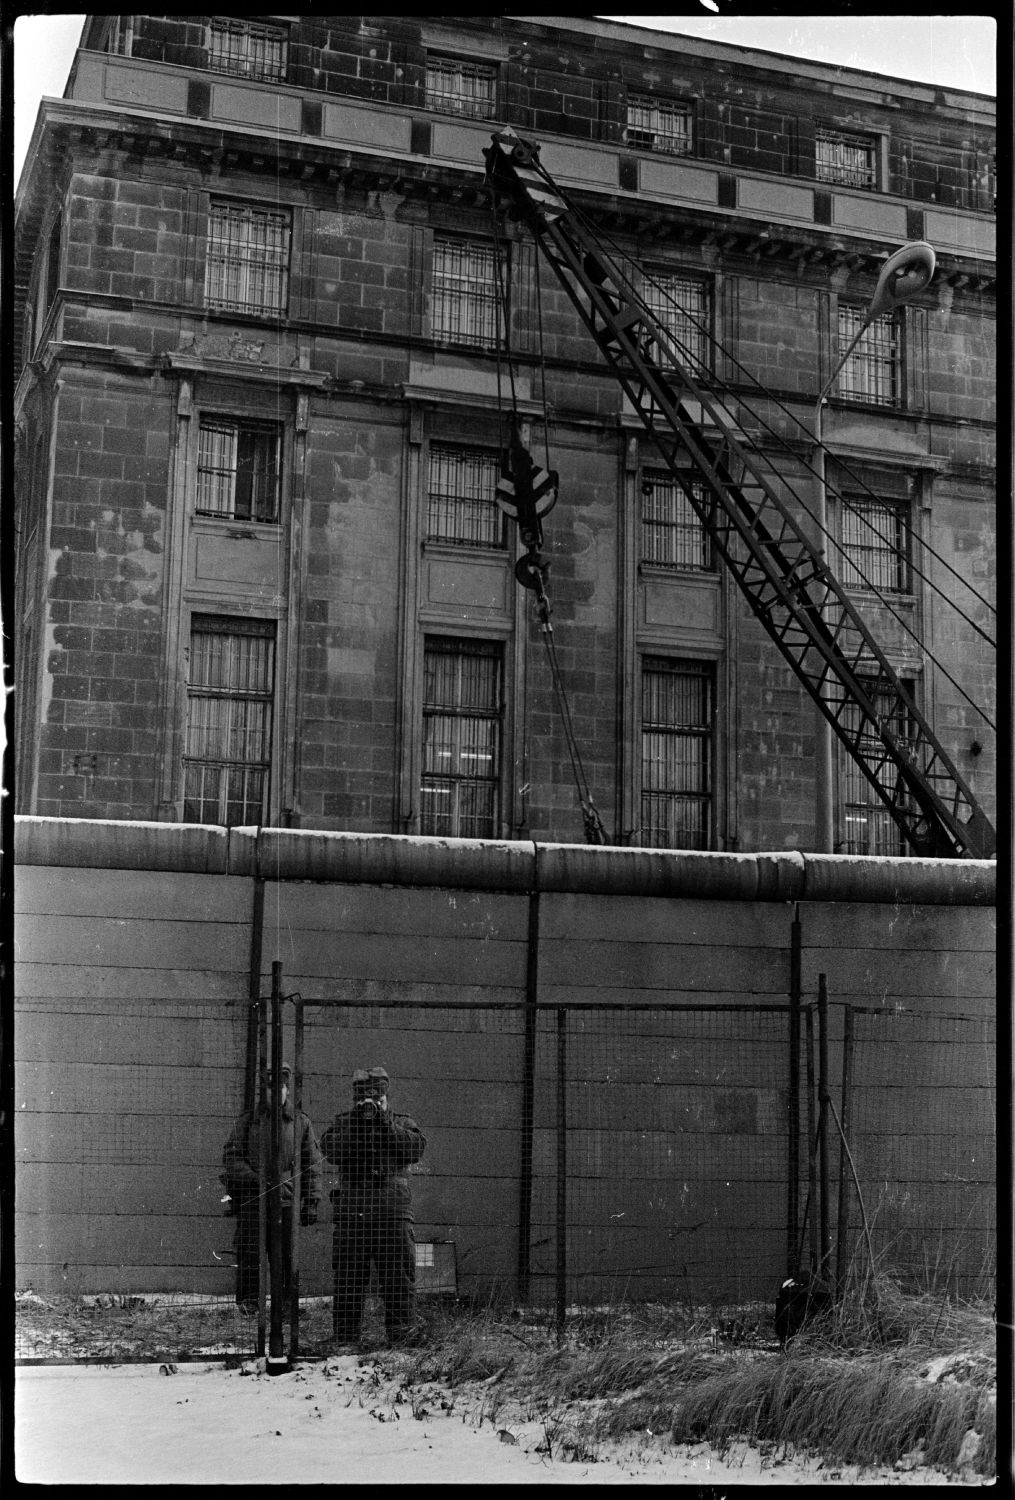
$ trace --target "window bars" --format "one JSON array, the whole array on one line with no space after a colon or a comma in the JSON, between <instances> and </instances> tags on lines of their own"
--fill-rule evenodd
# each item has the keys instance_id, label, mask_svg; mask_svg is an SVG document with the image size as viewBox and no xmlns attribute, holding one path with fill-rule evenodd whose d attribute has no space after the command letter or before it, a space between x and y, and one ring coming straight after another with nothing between
<instances>
[{"instance_id":1,"label":"window bars","mask_svg":"<svg viewBox=\"0 0 1015 1500\"><path fill-rule=\"evenodd\" d=\"M642 477L642 561L669 568L690 571L711 571L713 564L709 536L683 488L669 472L645 471ZM711 501L705 486L696 482L692 486L695 495L703 505L710 505Z\"/></svg>"},{"instance_id":2,"label":"window bars","mask_svg":"<svg viewBox=\"0 0 1015 1500\"><path fill-rule=\"evenodd\" d=\"M902 856L907 853L905 840L895 820L853 758L843 760L841 787L845 836L841 851L850 854ZM913 741L913 728L911 717L896 694L877 689L874 679L861 679L876 706L881 721L905 744ZM883 751L880 740L871 734L861 735L862 752L867 763L881 756L877 772L879 783L887 788L894 786L899 773ZM852 705L846 705L842 716L854 733L859 723L858 713ZM914 691L913 681L903 681L903 687L912 695Z\"/></svg>"},{"instance_id":3,"label":"window bars","mask_svg":"<svg viewBox=\"0 0 1015 1500\"><path fill-rule=\"evenodd\" d=\"M483 838L496 837L499 815L500 741L503 710L501 684L502 649L498 643L431 637L425 643L420 833L431 835Z\"/></svg>"},{"instance_id":4,"label":"window bars","mask_svg":"<svg viewBox=\"0 0 1015 1500\"><path fill-rule=\"evenodd\" d=\"M432 315L433 337L439 340L468 342L494 348L497 339L498 303L495 253L493 245L478 241L435 236L433 255L433 302Z\"/></svg>"},{"instance_id":5,"label":"window bars","mask_svg":"<svg viewBox=\"0 0 1015 1500\"><path fill-rule=\"evenodd\" d=\"M486 451L431 442L429 449L427 499L427 536L429 540L465 546L503 548L505 535L504 515L496 504L495 489L499 472L496 456Z\"/></svg>"},{"instance_id":6,"label":"window bars","mask_svg":"<svg viewBox=\"0 0 1015 1500\"><path fill-rule=\"evenodd\" d=\"M866 189L875 189L877 185L877 142L875 137L818 128L816 135L816 180L825 182Z\"/></svg>"},{"instance_id":7,"label":"window bars","mask_svg":"<svg viewBox=\"0 0 1015 1500\"><path fill-rule=\"evenodd\" d=\"M281 313L286 311L289 273L290 217L288 213L222 202L210 205L205 284L206 299L209 306L224 310L263 313Z\"/></svg>"},{"instance_id":8,"label":"window bars","mask_svg":"<svg viewBox=\"0 0 1015 1500\"><path fill-rule=\"evenodd\" d=\"M642 670L642 718L641 845L647 847L701 850L711 847L712 797L711 791L713 671L710 664L646 656Z\"/></svg>"},{"instance_id":9,"label":"window bars","mask_svg":"<svg viewBox=\"0 0 1015 1500\"><path fill-rule=\"evenodd\" d=\"M225 418L203 418L200 425L197 473L197 514L272 523L278 521L279 477L279 434L276 428L245 423Z\"/></svg>"},{"instance_id":10,"label":"window bars","mask_svg":"<svg viewBox=\"0 0 1015 1500\"><path fill-rule=\"evenodd\" d=\"M709 315L709 288L703 280L676 274L654 272L645 272L642 289L644 302L658 322L674 338L681 364L689 364L693 369L710 368L708 319Z\"/></svg>"},{"instance_id":11,"label":"window bars","mask_svg":"<svg viewBox=\"0 0 1015 1500\"><path fill-rule=\"evenodd\" d=\"M900 347L896 315L891 312L877 317L860 333L867 312L862 307L840 304L838 311L838 347L840 357L859 336L855 347L846 359L838 376L837 391L842 400L881 406L897 406L901 404Z\"/></svg>"},{"instance_id":12,"label":"window bars","mask_svg":"<svg viewBox=\"0 0 1015 1500\"><path fill-rule=\"evenodd\" d=\"M264 81L286 81L287 42L286 33L279 28L259 25L243 20L217 18L211 21L209 28L209 66L213 69Z\"/></svg>"},{"instance_id":13,"label":"window bars","mask_svg":"<svg viewBox=\"0 0 1015 1500\"><path fill-rule=\"evenodd\" d=\"M274 622L238 618L195 615L192 621L184 768L185 779L183 821L231 826L259 825L263 816L270 768L274 677Z\"/></svg>"},{"instance_id":14,"label":"window bars","mask_svg":"<svg viewBox=\"0 0 1015 1500\"><path fill-rule=\"evenodd\" d=\"M692 111L690 105L654 98L649 95L629 93L627 107L627 143L633 148L677 155L687 155L692 150Z\"/></svg>"},{"instance_id":15,"label":"window bars","mask_svg":"<svg viewBox=\"0 0 1015 1500\"><path fill-rule=\"evenodd\" d=\"M427 108L467 118L486 120L495 118L497 70L494 65L432 55L427 57L425 103Z\"/></svg>"},{"instance_id":16,"label":"window bars","mask_svg":"<svg viewBox=\"0 0 1015 1500\"><path fill-rule=\"evenodd\" d=\"M908 507L897 503L842 495L841 545L843 557L841 580L846 588L871 590L881 593L905 593L908 587L907 566L909 547Z\"/></svg>"}]
</instances>

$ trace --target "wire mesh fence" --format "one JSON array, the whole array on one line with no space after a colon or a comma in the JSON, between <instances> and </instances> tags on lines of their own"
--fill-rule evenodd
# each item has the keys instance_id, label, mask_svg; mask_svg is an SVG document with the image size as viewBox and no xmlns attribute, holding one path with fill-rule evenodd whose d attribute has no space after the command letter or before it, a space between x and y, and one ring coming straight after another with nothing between
<instances>
[{"instance_id":1,"label":"wire mesh fence","mask_svg":"<svg viewBox=\"0 0 1015 1500\"><path fill-rule=\"evenodd\" d=\"M836 1144L839 1184L836 1229L839 1265L872 1257L875 1267L895 1277L910 1291L950 1292L968 1298L992 1294L995 1266L996 1102L994 1088L995 1028L990 1018L958 1015L930 1016L845 1007L843 1030L841 1105L842 1138Z\"/></svg>"},{"instance_id":2,"label":"wire mesh fence","mask_svg":"<svg viewBox=\"0 0 1015 1500\"><path fill-rule=\"evenodd\" d=\"M130 1006L98 1047L81 1033L82 1063L21 1063L36 1104L18 1120L18 1358L195 1358L271 1352L273 1336L288 1354L321 1354L337 1340L414 1338L436 1298L554 1309L561 1325L574 1309L636 1301L742 1304L773 1298L795 1244L805 1248L817 1177L839 1268L868 1253L902 1281L968 1295L991 1288L993 1240L993 1030L983 1019L837 1008L826 1072L828 1151L814 1151L822 1114L816 1053L801 1026L803 1064L793 1067L789 1005L702 1005L312 1002L277 994L270 1009L217 1002ZM34 1015L34 1027L84 1026L84 1018ZM247 1207L229 1166L246 1158Z\"/></svg>"}]
</instances>

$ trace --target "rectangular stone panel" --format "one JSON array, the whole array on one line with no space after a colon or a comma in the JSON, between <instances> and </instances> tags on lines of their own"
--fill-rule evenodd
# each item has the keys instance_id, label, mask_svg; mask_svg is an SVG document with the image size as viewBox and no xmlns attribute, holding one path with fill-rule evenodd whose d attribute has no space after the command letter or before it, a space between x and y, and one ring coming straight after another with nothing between
<instances>
[{"instance_id":1,"label":"rectangular stone panel","mask_svg":"<svg viewBox=\"0 0 1015 1500\"><path fill-rule=\"evenodd\" d=\"M867 231L904 241L907 236L907 213L905 204L888 203L872 195L850 195L834 194L832 200L832 223L837 226Z\"/></svg>"},{"instance_id":2,"label":"rectangular stone panel","mask_svg":"<svg viewBox=\"0 0 1015 1500\"><path fill-rule=\"evenodd\" d=\"M767 220L789 219L813 222L814 214L814 193L812 189L798 187L772 179L739 178L737 184L738 208L759 214Z\"/></svg>"},{"instance_id":3,"label":"rectangular stone panel","mask_svg":"<svg viewBox=\"0 0 1015 1500\"><path fill-rule=\"evenodd\" d=\"M425 602L432 608L451 606L462 609L478 611L484 614L506 614L508 606L507 582L508 571L504 561L475 558L452 558L432 557L427 559L425 574L426 582Z\"/></svg>"},{"instance_id":4,"label":"rectangular stone panel","mask_svg":"<svg viewBox=\"0 0 1015 1500\"><path fill-rule=\"evenodd\" d=\"M993 222L984 218L927 209L925 213L925 232L927 240L933 245L952 248L972 254L994 256L996 252L996 228Z\"/></svg>"},{"instance_id":5,"label":"rectangular stone panel","mask_svg":"<svg viewBox=\"0 0 1015 1500\"><path fill-rule=\"evenodd\" d=\"M683 631L716 635L719 629L718 611L719 593L715 583L702 583L685 575L670 577L655 576L642 579L639 592L641 605L641 624L646 629L659 628L668 631Z\"/></svg>"},{"instance_id":6,"label":"rectangular stone panel","mask_svg":"<svg viewBox=\"0 0 1015 1500\"><path fill-rule=\"evenodd\" d=\"M712 204L718 203L719 173L669 161L642 160L639 164L639 180L640 190L656 197Z\"/></svg>"},{"instance_id":7,"label":"rectangular stone panel","mask_svg":"<svg viewBox=\"0 0 1015 1500\"><path fill-rule=\"evenodd\" d=\"M238 86L217 84L212 85L210 113L211 118L253 125L267 129L299 132L301 125L301 107L299 98L283 94L271 89L254 88L249 84Z\"/></svg>"},{"instance_id":8,"label":"rectangular stone panel","mask_svg":"<svg viewBox=\"0 0 1015 1500\"><path fill-rule=\"evenodd\" d=\"M408 153L411 145L411 122L408 117L380 110L352 106L346 103L329 103L324 104L322 134L326 138L361 145L385 148Z\"/></svg>"},{"instance_id":9,"label":"rectangular stone panel","mask_svg":"<svg viewBox=\"0 0 1015 1500\"><path fill-rule=\"evenodd\" d=\"M284 553L278 541L264 538L241 539L200 534L194 537L192 576L195 582L225 582L278 589L284 565Z\"/></svg>"},{"instance_id":10,"label":"rectangular stone panel","mask_svg":"<svg viewBox=\"0 0 1015 1500\"><path fill-rule=\"evenodd\" d=\"M105 69L104 96L108 102L134 105L145 108L186 114L188 81L185 75L160 71L154 68L125 64L107 64Z\"/></svg>"}]
</instances>

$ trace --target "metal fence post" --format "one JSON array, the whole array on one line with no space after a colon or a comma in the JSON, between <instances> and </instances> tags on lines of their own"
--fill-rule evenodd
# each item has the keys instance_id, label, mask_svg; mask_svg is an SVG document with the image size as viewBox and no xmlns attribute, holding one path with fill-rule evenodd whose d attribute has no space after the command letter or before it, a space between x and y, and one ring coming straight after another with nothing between
<instances>
[{"instance_id":1,"label":"metal fence post","mask_svg":"<svg viewBox=\"0 0 1015 1500\"><path fill-rule=\"evenodd\" d=\"M538 989L539 889L534 889L529 896L523 1062L517 1263L517 1296L520 1304L526 1304L529 1295L532 1197L536 1038Z\"/></svg>"},{"instance_id":2,"label":"metal fence post","mask_svg":"<svg viewBox=\"0 0 1015 1500\"><path fill-rule=\"evenodd\" d=\"M291 1238L290 1357L295 1357L299 1352L299 1282L302 1197L302 1153L300 1139L300 1116L302 1112L304 1037L304 1016L302 1000L297 996L294 1001L293 1103L294 1117L293 1210L291 1220Z\"/></svg>"},{"instance_id":3,"label":"metal fence post","mask_svg":"<svg viewBox=\"0 0 1015 1500\"><path fill-rule=\"evenodd\" d=\"M797 1270L797 1247L799 1210L800 1062L801 961L802 939L798 904L794 909L794 917L791 927L789 1035L789 1055L787 1173L787 1275Z\"/></svg>"},{"instance_id":4,"label":"metal fence post","mask_svg":"<svg viewBox=\"0 0 1015 1500\"><path fill-rule=\"evenodd\" d=\"M567 1041L567 1009L558 1007L557 1014L557 1160L556 1225L556 1328L558 1342L562 1342L566 1315L566 1291L567 1257L566 1251L567 1141L566 1085Z\"/></svg>"},{"instance_id":5,"label":"metal fence post","mask_svg":"<svg viewBox=\"0 0 1015 1500\"><path fill-rule=\"evenodd\" d=\"M281 984L281 962L272 961L271 1017L271 1068L273 1081L270 1116L269 1255L271 1301L267 1369L268 1374L281 1373L288 1365L283 1339L284 1306L283 1301L281 1153L282 1131L281 1069L282 1065Z\"/></svg>"},{"instance_id":6,"label":"metal fence post","mask_svg":"<svg viewBox=\"0 0 1015 1500\"><path fill-rule=\"evenodd\" d=\"M854 1037L854 1018L853 1007L847 1004L844 1008L844 1020L840 1122L841 1127L838 1176L838 1197L836 1243L836 1286L840 1297L844 1291L846 1276L846 1258L848 1251L849 1185L847 1173L847 1148L851 1119L851 1104Z\"/></svg>"},{"instance_id":7,"label":"metal fence post","mask_svg":"<svg viewBox=\"0 0 1015 1500\"><path fill-rule=\"evenodd\" d=\"M805 1012L807 1081L808 1175L808 1195L805 1216L809 1233L810 1263L812 1270L816 1270L818 1262L817 1157L817 1140L814 1041L814 1008L809 1004Z\"/></svg>"},{"instance_id":8,"label":"metal fence post","mask_svg":"<svg viewBox=\"0 0 1015 1500\"><path fill-rule=\"evenodd\" d=\"M819 1194L820 1252L819 1273L824 1280L829 1276L831 1255L830 1224L830 1177L828 1123L830 1098L829 1084L827 975L820 973L818 1000L819 1137L820 1151Z\"/></svg>"},{"instance_id":9,"label":"metal fence post","mask_svg":"<svg viewBox=\"0 0 1015 1500\"><path fill-rule=\"evenodd\" d=\"M267 1192L269 1172L268 1158L269 1140L267 1130L267 1099L268 1045L267 1000L259 994L257 1007L258 1053L258 1092L255 1117L258 1127L258 1193L257 1216L258 1252L258 1306L256 1351L259 1357L265 1354L267 1309L268 1269L267 1240Z\"/></svg>"}]
</instances>

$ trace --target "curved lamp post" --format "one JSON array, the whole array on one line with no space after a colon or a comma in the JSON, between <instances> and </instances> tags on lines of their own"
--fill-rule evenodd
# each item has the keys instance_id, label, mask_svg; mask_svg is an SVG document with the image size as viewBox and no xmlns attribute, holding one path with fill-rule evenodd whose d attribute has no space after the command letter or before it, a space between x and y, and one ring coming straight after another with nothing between
<instances>
[{"instance_id":1,"label":"curved lamp post","mask_svg":"<svg viewBox=\"0 0 1015 1500\"><path fill-rule=\"evenodd\" d=\"M827 562L826 534L827 506L825 455L822 439L823 406L834 381L873 320L922 292L932 279L935 268L935 252L927 242L909 242L892 255L883 266L869 307L858 331L835 365L820 392L814 412L815 470L818 487L818 534L817 549L822 560ZM834 852L833 752L831 724L819 708L816 713L816 848L818 852Z\"/></svg>"}]
</instances>

